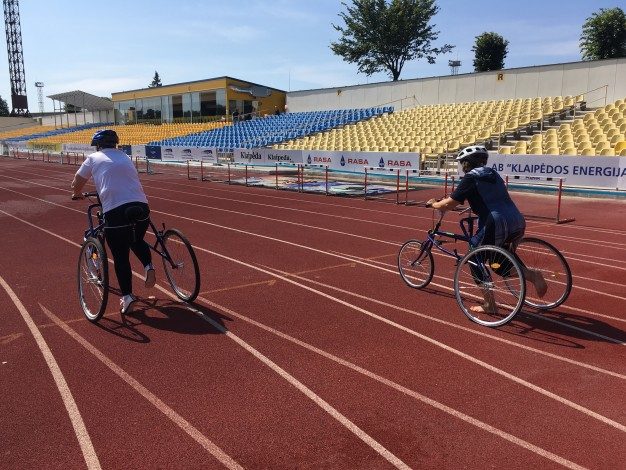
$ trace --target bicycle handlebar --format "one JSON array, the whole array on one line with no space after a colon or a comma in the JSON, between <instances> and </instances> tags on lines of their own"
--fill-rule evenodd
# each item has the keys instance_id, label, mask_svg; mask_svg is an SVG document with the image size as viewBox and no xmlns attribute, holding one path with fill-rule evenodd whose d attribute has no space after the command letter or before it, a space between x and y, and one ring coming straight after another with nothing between
<instances>
[{"instance_id":1,"label":"bicycle handlebar","mask_svg":"<svg viewBox=\"0 0 626 470\"><path fill-rule=\"evenodd\" d=\"M81 197L72 195L71 199L74 200L78 200L84 198L96 197L99 201L99 196L97 192L93 191L95 192L86 192L81 194L80 196Z\"/></svg>"}]
</instances>

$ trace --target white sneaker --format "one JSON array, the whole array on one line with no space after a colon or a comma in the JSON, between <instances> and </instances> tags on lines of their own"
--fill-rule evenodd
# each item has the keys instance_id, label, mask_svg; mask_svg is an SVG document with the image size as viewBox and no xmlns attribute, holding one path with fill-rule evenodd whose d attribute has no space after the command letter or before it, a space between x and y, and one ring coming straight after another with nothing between
<instances>
[{"instance_id":1,"label":"white sneaker","mask_svg":"<svg viewBox=\"0 0 626 470\"><path fill-rule=\"evenodd\" d=\"M145 281L145 287L148 288L152 288L155 286L156 282L156 277L154 268L148 268L147 270L146 268Z\"/></svg>"},{"instance_id":2,"label":"white sneaker","mask_svg":"<svg viewBox=\"0 0 626 470\"><path fill-rule=\"evenodd\" d=\"M130 295L126 295L121 298L120 301L120 309L122 314L128 313L127 312L131 306L131 305L138 299L131 294Z\"/></svg>"}]
</instances>

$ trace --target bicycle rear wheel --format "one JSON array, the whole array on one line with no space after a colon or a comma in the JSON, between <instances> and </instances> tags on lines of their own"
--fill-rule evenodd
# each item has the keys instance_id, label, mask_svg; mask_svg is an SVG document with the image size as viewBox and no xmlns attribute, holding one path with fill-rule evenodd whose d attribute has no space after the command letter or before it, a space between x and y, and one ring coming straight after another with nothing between
<instances>
[{"instance_id":1,"label":"bicycle rear wheel","mask_svg":"<svg viewBox=\"0 0 626 470\"><path fill-rule=\"evenodd\" d=\"M424 249L424 243L417 240L409 240L403 244L399 251L397 262L399 272L404 282L410 287L418 289L424 288L431 282L434 272L434 260L430 249Z\"/></svg>"},{"instance_id":2,"label":"bicycle rear wheel","mask_svg":"<svg viewBox=\"0 0 626 470\"><path fill-rule=\"evenodd\" d=\"M522 269L519 263L511 253L500 247L485 245L471 251L462 258L457 267L454 278L454 290L458 305L466 316L471 320L483 326L494 327L503 325L513 319L523 306L526 288Z\"/></svg>"},{"instance_id":3,"label":"bicycle rear wheel","mask_svg":"<svg viewBox=\"0 0 626 470\"><path fill-rule=\"evenodd\" d=\"M162 243L170 257L163 256L163 263L166 275L171 287L178 298L186 302L191 302L197 297L200 287L200 277L199 268L196 256L191 245L185 236L179 231L175 229L169 229L164 233Z\"/></svg>"},{"instance_id":4,"label":"bicycle rear wheel","mask_svg":"<svg viewBox=\"0 0 626 470\"><path fill-rule=\"evenodd\" d=\"M567 262L560 252L552 244L537 238L523 238L517 246L515 253L527 269L539 271L543 276L548 288L544 296L539 297L537 291L527 278L527 295L525 299L526 304L538 309L547 310L555 308L562 304L568 297L572 288L572 276L570 268Z\"/></svg>"},{"instance_id":5,"label":"bicycle rear wheel","mask_svg":"<svg viewBox=\"0 0 626 470\"><path fill-rule=\"evenodd\" d=\"M89 321L96 322L101 318L106 309L108 297L109 284L107 255L101 242L96 238L91 237L86 239L81 248L78 263L78 285L79 301L85 315Z\"/></svg>"}]
</instances>

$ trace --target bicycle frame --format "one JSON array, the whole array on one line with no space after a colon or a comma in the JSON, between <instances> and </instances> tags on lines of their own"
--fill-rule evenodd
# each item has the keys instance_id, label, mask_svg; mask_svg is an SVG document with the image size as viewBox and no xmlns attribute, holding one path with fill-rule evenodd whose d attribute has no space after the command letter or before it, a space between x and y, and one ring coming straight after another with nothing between
<instances>
[{"instance_id":1,"label":"bicycle frame","mask_svg":"<svg viewBox=\"0 0 626 470\"><path fill-rule=\"evenodd\" d=\"M433 246L443 253L455 258L457 262L461 260L463 256L455 249L451 251L443 247L443 242L438 239L440 237L445 237L445 238L457 241L461 241L469 243L474 233L474 223L477 219L477 217L473 216L466 217L460 220L459 224L463 233L462 235L450 232L440 230L440 229L445 213L441 213L439 219L435 225L435 227L427 232L427 239L422 245L422 249L419 255L413 264L419 260L420 260L422 253L431 250Z\"/></svg>"},{"instance_id":2,"label":"bicycle frame","mask_svg":"<svg viewBox=\"0 0 626 470\"><path fill-rule=\"evenodd\" d=\"M94 228L93 219L93 209L102 208L98 193L93 192L91 193L83 193L86 198L97 197L97 202L89 205L87 209L88 226L89 226L84 235L85 239L91 237L100 238L105 239L105 223L103 214L99 210L95 213L98 220L98 225ZM149 225L155 235L156 239L153 245L149 245L150 249L169 262L173 269L177 268L171 257L163 241L163 234L165 230L165 224L163 224L163 230L157 230L156 227L150 219L149 221Z\"/></svg>"}]
</instances>

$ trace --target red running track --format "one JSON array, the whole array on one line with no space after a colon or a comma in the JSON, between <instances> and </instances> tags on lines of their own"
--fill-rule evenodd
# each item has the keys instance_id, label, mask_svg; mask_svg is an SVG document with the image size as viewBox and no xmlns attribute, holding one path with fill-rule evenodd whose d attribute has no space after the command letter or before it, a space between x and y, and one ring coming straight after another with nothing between
<instances>
[{"instance_id":1,"label":"red running track","mask_svg":"<svg viewBox=\"0 0 626 470\"><path fill-rule=\"evenodd\" d=\"M575 223L562 225L529 220L527 233L549 240L566 255L574 273L574 288L566 304L547 314L526 310L505 328L487 329L469 322L460 312L452 295L453 262L438 255L434 283L422 292L405 287L396 271L395 258L401 242L423 234L432 221L429 209L186 180L185 173L142 176L155 223L180 228L193 243L201 266L202 292L193 307L172 300L161 269L157 289L148 292L136 281L142 301L126 318L119 315L117 295L110 296L107 314L97 326L86 321L77 303L76 262L84 228L86 203L69 200L69 184L76 167L4 159L0 159L0 305L3 319L0 329L0 417L0 449L3 468L482 468L622 468L626 459L626 352L626 289L626 206L623 202L567 197L566 207L577 216ZM545 197L518 195L520 206L553 203Z\"/></svg>"}]
</instances>

